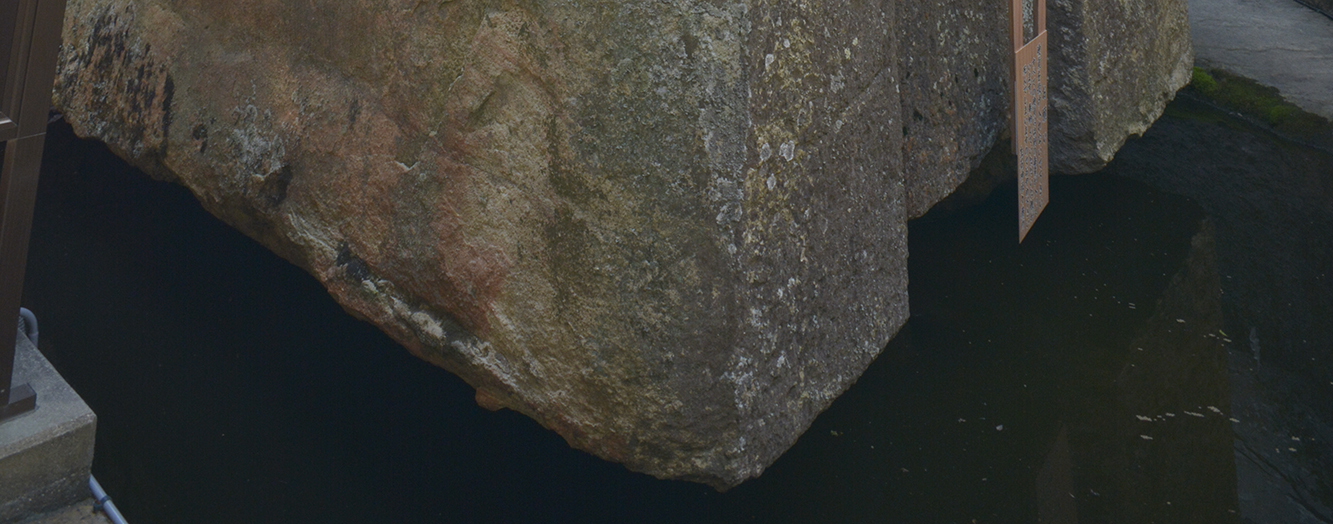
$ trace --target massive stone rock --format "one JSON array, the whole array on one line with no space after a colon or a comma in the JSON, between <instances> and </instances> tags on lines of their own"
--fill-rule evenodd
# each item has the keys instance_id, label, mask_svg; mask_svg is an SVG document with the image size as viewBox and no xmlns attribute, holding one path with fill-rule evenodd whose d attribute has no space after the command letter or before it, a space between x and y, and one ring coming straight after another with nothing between
<instances>
[{"instance_id":1,"label":"massive stone rock","mask_svg":"<svg viewBox=\"0 0 1333 524\"><path fill-rule=\"evenodd\" d=\"M1050 120L1050 168L1057 173L1076 174L1093 172L1107 164L1128 136L1141 134L1160 115L1177 90L1189 82L1193 62L1185 0L1048 0L1047 30L1051 51L1049 68ZM1008 2L977 2L969 0L935 0L927 2L903 2L898 8L899 55L902 108L903 157L908 217L919 217L959 186L998 140L1007 137L1011 104ZM1025 0L1029 10L1034 0ZM1032 29L1029 16L1028 37Z\"/></svg>"},{"instance_id":2,"label":"massive stone rock","mask_svg":"<svg viewBox=\"0 0 1333 524\"><path fill-rule=\"evenodd\" d=\"M1098 170L1111 160L1129 135L1141 135L1162 112L1177 90L1190 81L1193 63L1186 2L1145 0L1086 1L1055 1L1050 3L1051 56L1050 117L1051 169L1066 173L1085 173Z\"/></svg>"},{"instance_id":3,"label":"massive stone rock","mask_svg":"<svg viewBox=\"0 0 1333 524\"><path fill-rule=\"evenodd\" d=\"M451 370L474 386L481 406L519 410L560 434L576 447L658 477L696 480L724 489L758 475L795 441L818 413L855 380L907 317L906 222L952 191L1007 129L1009 67L1004 4L776 1L337 1L70 0L56 100L78 133L99 139L152 175L186 184L207 209L315 275L350 312L375 323L419 357ZM1050 24L1071 54L1054 53L1077 79L1053 84L1054 129L1071 129L1052 144L1055 156L1080 169L1101 164L1125 135L1141 131L1184 78L1175 66L1190 61L1182 1L1067 0ZM1091 42L1120 42L1136 54L1171 57L1114 72L1116 52ZM1057 22L1111 11L1124 19L1107 24ZM1168 28L1146 36L1134 31L1147 26Z\"/></svg>"}]
</instances>

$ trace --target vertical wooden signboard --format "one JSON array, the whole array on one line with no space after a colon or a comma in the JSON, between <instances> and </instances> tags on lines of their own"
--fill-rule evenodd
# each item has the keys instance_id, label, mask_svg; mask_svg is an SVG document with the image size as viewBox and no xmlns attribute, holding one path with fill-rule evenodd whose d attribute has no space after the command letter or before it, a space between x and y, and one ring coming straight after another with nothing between
<instances>
[{"instance_id":1,"label":"vertical wooden signboard","mask_svg":"<svg viewBox=\"0 0 1333 524\"><path fill-rule=\"evenodd\" d=\"M1025 44L1023 9L1023 0L1010 0L1011 31L1014 56L1012 73L1013 95L1013 148L1018 160L1019 238L1020 244L1049 201L1048 188L1047 66L1049 52L1045 20L1046 0L1034 0L1034 38Z\"/></svg>"}]
</instances>

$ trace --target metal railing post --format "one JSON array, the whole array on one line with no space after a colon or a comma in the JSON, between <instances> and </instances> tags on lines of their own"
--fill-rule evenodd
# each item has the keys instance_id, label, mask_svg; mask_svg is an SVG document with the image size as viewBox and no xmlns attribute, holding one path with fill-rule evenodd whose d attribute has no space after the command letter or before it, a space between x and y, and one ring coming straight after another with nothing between
<instances>
[{"instance_id":1,"label":"metal railing post","mask_svg":"<svg viewBox=\"0 0 1333 524\"><path fill-rule=\"evenodd\" d=\"M34 409L37 395L28 384L13 385L13 379L17 320L25 271L28 244L60 40L66 0L0 0L0 74L4 75L0 90L0 139L6 142L0 181L0 421Z\"/></svg>"}]
</instances>

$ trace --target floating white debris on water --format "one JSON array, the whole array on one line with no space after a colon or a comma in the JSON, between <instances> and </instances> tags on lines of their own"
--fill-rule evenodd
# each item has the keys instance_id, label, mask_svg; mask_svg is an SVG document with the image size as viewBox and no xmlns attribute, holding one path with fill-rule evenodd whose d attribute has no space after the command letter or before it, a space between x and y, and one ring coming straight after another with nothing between
<instances>
[{"instance_id":1,"label":"floating white debris on water","mask_svg":"<svg viewBox=\"0 0 1333 524\"><path fill-rule=\"evenodd\" d=\"M903 473L908 473L909 471L908 469L904 468L900 468Z\"/></svg>"},{"instance_id":2,"label":"floating white debris on water","mask_svg":"<svg viewBox=\"0 0 1333 524\"><path fill-rule=\"evenodd\" d=\"M1224 337L1228 337L1228 335L1223 331L1219 329L1218 333L1222 336Z\"/></svg>"},{"instance_id":3,"label":"floating white debris on water","mask_svg":"<svg viewBox=\"0 0 1333 524\"><path fill-rule=\"evenodd\" d=\"M1295 448L1290 447L1287 449L1291 452L1295 452L1298 450Z\"/></svg>"},{"instance_id":4,"label":"floating white debris on water","mask_svg":"<svg viewBox=\"0 0 1333 524\"><path fill-rule=\"evenodd\" d=\"M1149 417L1147 417L1140 415L1135 415L1136 418L1142 421L1151 422L1153 421L1153 419Z\"/></svg>"},{"instance_id":5,"label":"floating white debris on water","mask_svg":"<svg viewBox=\"0 0 1333 524\"><path fill-rule=\"evenodd\" d=\"M997 425L996 428L997 431L1002 431L1004 427L1003 425Z\"/></svg>"},{"instance_id":6,"label":"floating white debris on water","mask_svg":"<svg viewBox=\"0 0 1333 524\"><path fill-rule=\"evenodd\" d=\"M1299 442L1302 440L1298 437L1293 436L1291 439L1293 441Z\"/></svg>"},{"instance_id":7,"label":"floating white debris on water","mask_svg":"<svg viewBox=\"0 0 1333 524\"><path fill-rule=\"evenodd\" d=\"M1137 348L1138 351L1143 351L1145 350L1141 347Z\"/></svg>"},{"instance_id":8,"label":"floating white debris on water","mask_svg":"<svg viewBox=\"0 0 1333 524\"><path fill-rule=\"evenodd\" d=\"M1234 418L1229 418L1230 421L1234 423L1240 423L1240 420L1233 417Z\"/></svg>"},{"instance_id":9,"label":"floating white debris on water","mask_svg":"<svg viewBox=\"0 0 1333 524\"><path fill-rule=\"evenodd\" d=\"M1207 406L1207 409L1217 414L1223 414L1223 412L1219 409L1213 406Z\"/></svg>"},{"instance_id":10,"label":"floating white debris on water","mask_svg":"<svg viewBox=\"0 0 1333 524\"><path fill-rule=\"evenodd\" d=\"M965 423L966 421L965 419L961 418L957 419L958 423Z\"/></svg>"},{"instance_id":11,"label":"floating white debris on water","mask_svg":"<svg viewBox=\"0 0 1333 524\"><path fill-rule=\"evenodd\" d=\"M832 430L830 430L830 435L837 437L842 435L842 433L838 431Z\"/></svg>"},{"instance_id":12,"label":"floating white debris on water","mask_svg":"<svg viewBox=\"0 0 1333 524\"><path fill-rule=\"evenodd\" d=\"M1174 417L1177 416L1173 413L1168 412L1164 414L1168 417Z\"/></svg>"},{"instance_id":13,"label":"floating white debris on water","mask_svg":"<svg viewBox=\"0 0 1333 524\"><path fill-rule=\"evenodd\" d=\"M1176 322L1179 323L1184 324L1186 321L1183 319L1176 319Z\"/></svg>"},{"instance_id":14,"label":"floating white debris on water","mask_svg":"<svg viewBox=\"0 0 1333 524\"><path fill-rule=\"evenodd\" d=\"M1206 417L1203 414L1189 411L1184 411L1185 414L1201 418L1202 418Z\"/></svg>"},{"instance_id":15,"label":"floating white debris on water","mask_svg":"<svg viewBox=\"0 0 1333 524\"><path fill-rule=\"evenodd\" d=\"M1153 440L1153 438L1147 435L1140 435L1141 438L1145 440L1149 440L1149 441Z\"/></svg>"}]
</instances>

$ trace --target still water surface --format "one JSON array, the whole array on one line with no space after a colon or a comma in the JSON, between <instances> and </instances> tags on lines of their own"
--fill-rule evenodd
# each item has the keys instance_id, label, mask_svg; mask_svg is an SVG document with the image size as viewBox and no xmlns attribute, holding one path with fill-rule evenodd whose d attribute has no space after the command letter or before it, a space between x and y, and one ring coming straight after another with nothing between
<instances>
[{"instance_id":1,"label":"still water surface","mask_svg":"<svg viewBox=\"0 0 1333 524\"><path fill-rule=\"evenodd\" d=\"M1178 110L1131 145L1105 173L1052 179L1052 203L1023 245L1015 244L1014 184L1003 185L986 201L959 211L933 213L910 224L911 320L873 365L764 476L721 495L702 485L655 480L577 451L521 414L480 410L464 382L409 355L371 325L354 320L309 276L208 215L182 187L149 180L95 143L76 140L62 123L52 127L34 229L24 303L41 318L43 351L100 416L94 472L132 522L1124 522L1273 522L1297 500L1316 518L1329 504L1330 341L1330 239L1333 235L1333 162ZM1299 198L1272 196L1264 204L1244 200L1273 175L1216 172L1240 165L1218 151L1291 160ZM1299 242L1274 233L1274 224L1299 224Z\"/></svg>"}]
</instances>

